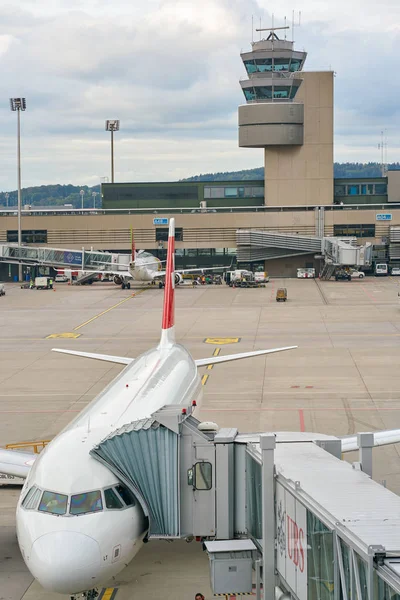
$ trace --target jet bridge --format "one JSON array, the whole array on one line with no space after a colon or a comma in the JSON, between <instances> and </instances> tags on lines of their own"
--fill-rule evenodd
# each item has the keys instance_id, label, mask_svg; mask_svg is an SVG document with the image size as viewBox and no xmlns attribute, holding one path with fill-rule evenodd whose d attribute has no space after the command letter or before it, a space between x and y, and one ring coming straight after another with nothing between
<instances>
[{"instance_id":1,"label":"jet bridge","mask_svg":"<svg viewBox=\"0 0 400 600\"><path fill-rule=\"evenodd\" d=\"M83 270L87 268L94 269L99 269L99 262L106 265L101 268L106 268L107 264L111 265L119 260L119 255L109 253L92 251L79 250L51 248L46 247L20 246L13 244L0 244L0 262L24 264L29 265L60 267L69 267Z\"/></svg>"},{"instance_id":2,"label":"jet bridge","mask_svg":"<svg viewBox=\"0 0 400 600\"><path fill-rule=\"evenodd\" d=\"M372 479L372 447L377 440L369 433L358 435L359 461L352 464L341 459L341 453L350 447L348 443L333 436L293 432L257 434L241 434L235 429L218 429L213 423L200 423L192 414L192 407L167 406L146 419L127 424L110 435L91 451L92 456L104 464L133 491L149 520L150 539L202 539L210 558L211 585L215 594L251 594L255 590L258 599L291 598L298 600L400 600L400 498Z\"/></svg>"}]
</instances>

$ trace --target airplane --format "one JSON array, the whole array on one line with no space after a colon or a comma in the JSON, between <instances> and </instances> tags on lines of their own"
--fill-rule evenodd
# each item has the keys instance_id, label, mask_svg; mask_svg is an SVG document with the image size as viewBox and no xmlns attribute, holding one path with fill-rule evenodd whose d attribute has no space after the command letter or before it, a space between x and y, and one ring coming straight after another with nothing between
<instances>
[{"instance_id":1,"label":"airplane","mask_svg":"<svg viewBox=\"0 0 400 600\"><path fill-rule=\"evenodd\" d=\"M121 285L122 289L130 289L132 280L136 283L144 283L153 284L157 283L161 290L165 285L165 280L166 272L161 269L162 262L158 258L147 252L136 250L132 229L131 232L131 240L132 246L131 259L129 264L121 263L113 263L111 267L124 267L124 270L115 270L107 268L110 263L97 263L104 268L97 270L92 270L94 274L113 275L113 280L116 285ZM225 270L231 267L210 267L174 270L175 285L179 285L183 280L183 274L188 273L198 273L211 270ZM84 273L90 274L91 270L87 270Z\"/></svg>"},{"instance_id":2,"label":"airplane","mask_svg":"<svg viewBox=\"0 0 400 600\"><path fill-rule=\"evenodd\" d=\"M293 349L297 346L253 351L194 360L186 349L175 341L175 219L170 219L161 334L159 345L135 359L133 358L59 349L52 349L58 352L125 365L125 369L65 428L51 441L39 455L0 449L0 473L26 478L17 507L16 518L18 543L27 568L45 590L73 596L81 592L89 600L96 596L95 588L112 584L118 574L131 562L146 540L149 524L139 503L128 488L105 466L92 457L89 452L107 436L122 426L149 417L158 410L168 405L180 405L187 409L200 399L202 388L198 367L217 364Z\"/></svg>"}]
</instances>

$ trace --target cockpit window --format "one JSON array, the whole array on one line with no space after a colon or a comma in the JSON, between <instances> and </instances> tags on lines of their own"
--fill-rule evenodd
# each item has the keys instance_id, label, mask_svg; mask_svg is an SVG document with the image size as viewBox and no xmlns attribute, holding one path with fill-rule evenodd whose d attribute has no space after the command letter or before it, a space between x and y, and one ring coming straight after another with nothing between
<instances>
[{"instance_id":1,"label":"cockpit window","mask_svg":"<svg viewBox=\"0 0 400 600\"><path fill-rule=\"evenodd\" d=\"M135 500L132 494L129 489L125 486L121 484L115 486L115 488L122 499L127 506L130 506L135 505Z\"/></svg>"},{"instance_id":2,"label":"cockpit window","mask_svg":"<svg viewBox=\"0 0 400 600\"><path fill-rule=\"evenodd\" d=\"M93 491L74 495L72 495L71 499L70 510L70 514L77 515L101 511L103 508L102 500L100 491Z\"/></svg>"},{"instance_id":3,"label":"cockpit window","mask_svg":"<svg viewBox=\"0 0 400 600\"><path fill-rule=\"evenodd\" d=\"M42 496L39 507L39 511L45 512L57 515L63 515L66 513L68 496L47 491L45 491Z\"/></svg>"},{"instance_id":4,"label":"cockpit window","mask_svg":"<svg viewBox=\"0 0 400 600\"><path fill-rule=\"evenodd\" d=\"M36 509L41 494L41 490L36 487L37 486L32 486L29 490L27 494L25 496L22 502L22 506L26 509L30 509L31 510Z\"/></svg>"},{"instance_id":5,"label":"cockpit window","mask_svg":"<svg viewBox=\"0 0 400 600\"><path fill-rule=\"evenodd\" d=\"M115 492L112 488L111 488L104 490L105 504L107 509L121 509L123 508L123 504Z\"/></svg>"}]
</instances>

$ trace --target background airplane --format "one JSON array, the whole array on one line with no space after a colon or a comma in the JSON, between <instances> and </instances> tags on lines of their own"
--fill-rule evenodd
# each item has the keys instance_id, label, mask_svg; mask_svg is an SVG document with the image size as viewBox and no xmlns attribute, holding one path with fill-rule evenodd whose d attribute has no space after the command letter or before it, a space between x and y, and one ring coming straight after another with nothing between
<instances>
[{"instance_id":1,"label":"background airplane","mask_svg":"<svg viewBox=\"0 0 400 600\"><path fill-rule=\"evenodd\" d=\"M170 220L161 338L157 347L136 358L116 356L57 349L55 351L93 359L123 364L127 367L62 431L46 447L39 455L4 450L0 450L0 472L26 478L18 504L16 517L18 542L27 567L45 590L71 595L82 593L91 598L93 587L115 585L116 577L132 560L141 547L148 532L149 524L140 504L129 489L105 466L91 456L90 451L106 437L124 425L146 418L167 405L180 405L188 409L195 400L200 400L202 389L198 367L242 359L291 349L296 347L276 348L194 360L186 349L175 341L174 313L176 275L174 267L174 219Z\"/></svg>"}]
</instances>

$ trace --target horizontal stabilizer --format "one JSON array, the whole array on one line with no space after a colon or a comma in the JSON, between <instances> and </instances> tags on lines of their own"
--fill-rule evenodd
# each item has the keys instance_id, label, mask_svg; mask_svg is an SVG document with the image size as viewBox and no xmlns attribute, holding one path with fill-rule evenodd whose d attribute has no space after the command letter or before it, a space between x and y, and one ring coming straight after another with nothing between
<instances>
[{"instance_id":1,"label":"horizontal stabilizer","mask_svg":"<svg viewBox=\"0 0 400 600\"><path fill-rule=\"evenodd\" d=\"M382 446L391 444L396 443L400 443L400 429L396 429L394 430L389 430L376 432L372 435L374 435L374 447ZM341 439L342 445L342 453L358 450L359 448L357 435L346 437Z\"/></svg>"},{"instance_id":2,"label":"horizontal stabilizer","mask_svg":"<svg viewBox=\"0 0 400 600\"><path fill-rule=\"evenodd\" d=\"M127 365L133 362L134 358L125 357L109 355L76 351L61 349L53 348L52 351L67 354L88 358L103 361Z\"/></svg>"},{"instance_id":3,"label":"horizontal stabilizer","mask_svg":"<svg viewBox=\"0 0 400 600\"><path fill-rule=\"evenodd\" d=\"M273 349L253 351L235 354L223 356L218 356L195 360L197 367L199 367L227 362L258 356L279 352L294 349L298 346L292 346L290 347L285 347Z\"/></svg>"},{"instance_id":4,"label":"horizontal stabilizer","mask_svg":"<svg viewBox=\"0 0 400 600\"><path fill-rule=\"evenodd\" d=\"M0 448L0 473L6 475L17 477L26 478L33 464L37 457L37 454L22 452L14 450L8 450ZM0 483L1 485L1 478Z\"/></svg>"}]
</instances>

